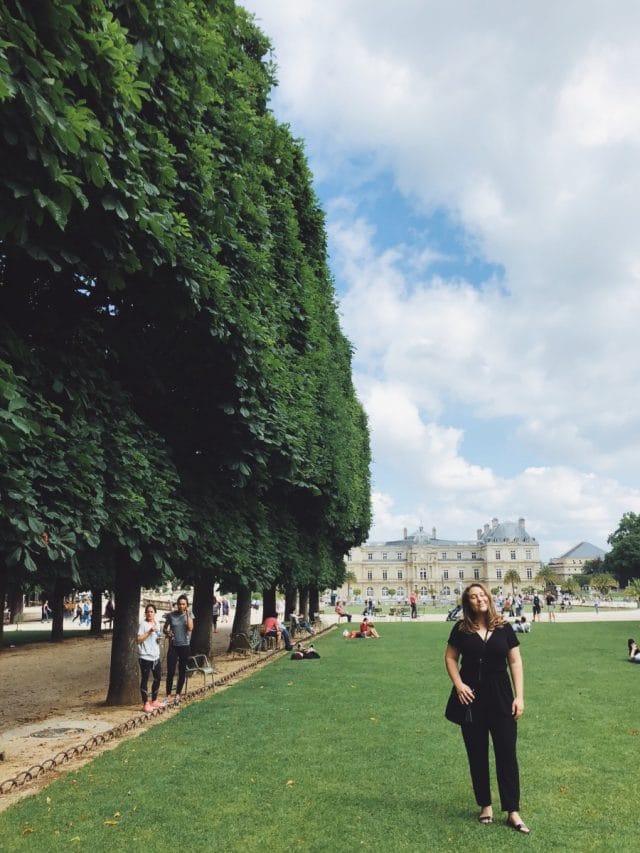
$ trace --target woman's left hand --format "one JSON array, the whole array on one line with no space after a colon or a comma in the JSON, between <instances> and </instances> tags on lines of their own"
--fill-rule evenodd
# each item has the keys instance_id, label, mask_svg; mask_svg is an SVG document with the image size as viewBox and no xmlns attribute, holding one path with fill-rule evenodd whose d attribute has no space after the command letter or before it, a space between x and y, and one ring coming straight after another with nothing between
<instances>
[{"instance_id":1,"label":"woman's left hand","mask_svg":"<svg viewBox=\"0 0 640 853\"><path fill-rule=\"evenodd\" d=\"M524 703L522 699L518 697L515 697L512 703L512 714L515 720L520 719L524 711Z\"/></svg>"}]
</instances>

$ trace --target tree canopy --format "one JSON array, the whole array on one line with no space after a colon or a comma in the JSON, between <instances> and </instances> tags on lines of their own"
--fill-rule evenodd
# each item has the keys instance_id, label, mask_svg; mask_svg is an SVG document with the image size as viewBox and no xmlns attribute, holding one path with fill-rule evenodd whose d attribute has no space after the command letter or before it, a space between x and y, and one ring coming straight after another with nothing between
<instances>
[{"instance_id":1,"label":"tree canopy","mask_svg":"<svg viewBox=\"0 0 640 853\"><path fill-rule=\"evenodd\" d=\"M351 347L339 327L333 283L327 263L325 226L301 143L266 107L275 72L267 58L270 44L247 13L230 0L135 0L75 0L29 4L0 1L0 313L4 320L0 337L0 551L13 583L49 570L74 582L86 564L108 568L125 555L140 582L151 582L170 569L179 579L223 580L228 586L333 585L342 581L344 552L366 537L370 521L369 445L366 419L351 379Z\"/></svg>"}]
</instances>

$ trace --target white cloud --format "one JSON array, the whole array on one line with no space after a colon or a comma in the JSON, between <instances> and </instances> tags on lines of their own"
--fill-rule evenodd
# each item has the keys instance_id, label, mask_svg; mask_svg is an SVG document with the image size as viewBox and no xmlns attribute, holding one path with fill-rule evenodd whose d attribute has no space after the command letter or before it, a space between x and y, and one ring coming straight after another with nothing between
<instances>
[{"instance_id":1,"label":"white cloud","mask_svg":"<svg viewBox=\"0 0 640 853\"><path fill-rule=\"evenodd\" d=\"M344 176L343 193L329 208L334 270L345 291L341 303L344 326L356 348L356 379L371 420L377 489L375 530L398 536L408 517L438 527L444 536L472 536L487 514L513 518L523 514L550 556L585 538L602 545L625 510L640 510L640 456L635 447L640 424L640 365L636 342L640 303L640 251L636 234L640 213L640 113L636 106L640 82L640 6L592 0L520 4L402 0L396 5L376 0L253 0L245 5L257 12L275 45L281 85L274 102L277 113L305 138L316 177ZM359 188L383 171L418 212L447 208L489 259L505 268L503 288L490 282L482 289L431 274L433 265L444 258L438 246L412 238L381 250L376 224L364 211ZM465 459L465 435L472 427L470 419L501 432L503 419L513 424L508 438L522 460L518 471L507 470L500 453Z\"/></svg>"}]
</instances>

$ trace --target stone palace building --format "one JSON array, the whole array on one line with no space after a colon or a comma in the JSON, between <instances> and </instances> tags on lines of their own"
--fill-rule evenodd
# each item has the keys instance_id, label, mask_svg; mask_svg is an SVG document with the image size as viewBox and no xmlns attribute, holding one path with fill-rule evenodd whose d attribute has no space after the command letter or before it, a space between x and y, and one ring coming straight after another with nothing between
<instances>
[{"instance_id":1,"label":"stone palace building","mask_svg":"<svg viewBox=\"0 0 640 853\"><path fill-rule=\"evenodd\" d=\"M505 575L514 568L521 578L521 588L531 585L540 568L539 542L526 531L524 517L516 522L500 522L495 518L478 531L475 540L460 541L438 538L435 527L429 534L421 527L409 536L405 530L403 538L386 542L369 542L352 549L345 558L347 571L353 572L357 580L352 580L338 591L338 595L345 600L354 589L359 589L361 598L372 598L378 601L389 598L404 599L415 589L423 600L430 599L432 595L454 597L466 585L474 580L482 581L490 588L503 586Z\"/></svg>"}]
</instances>

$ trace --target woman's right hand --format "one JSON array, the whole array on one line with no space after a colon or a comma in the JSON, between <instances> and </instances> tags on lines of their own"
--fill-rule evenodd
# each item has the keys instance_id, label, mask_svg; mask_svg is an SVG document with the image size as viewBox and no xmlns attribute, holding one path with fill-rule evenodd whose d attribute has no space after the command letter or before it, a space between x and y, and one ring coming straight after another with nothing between
<instances>
[{"instance_id":1,"label":"woman's right hand","mask_svg":"<svg viewBox=\"0 0 640 853\"><path fill-rule=\"evenodd\" d=\"M475 697L474 690L467 685L462 682L459 687L456 687L456 691L459 701L464 705L469 705L474 701Z\"/></svg>"}]
</instances>

